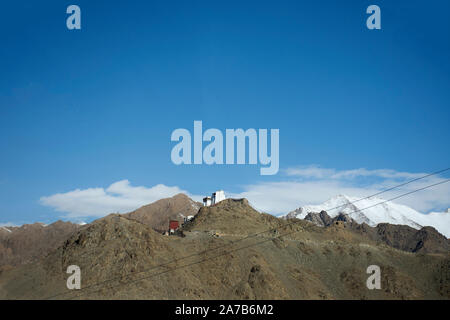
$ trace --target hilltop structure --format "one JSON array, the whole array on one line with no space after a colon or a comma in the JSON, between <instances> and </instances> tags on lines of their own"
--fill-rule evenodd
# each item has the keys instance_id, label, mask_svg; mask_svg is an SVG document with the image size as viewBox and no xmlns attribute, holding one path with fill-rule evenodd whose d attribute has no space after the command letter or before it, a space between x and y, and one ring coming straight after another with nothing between
<instances>
[{"instance_id":1,"label":"hilltop structure","mask_svg":"<svg viewBox=\"0 0 450 320\"><path fill-rule=\"evenodd\" d=\"M178 230L179 226L179 222L176 220L170 220L169 223L169 234L173 234Z\"/></svg>"},{"instance_id":2,"label":"hilltop structure","mask_svg":"<svg viewBox=\"0 0 450 320\"><path fill-rule=\"evenodd\" d=\"M211 197L209 196L203 198L203 205L206 206L211 206L216 204L226 199L225 194L223 190L218 190L220 191L213 192Z\"/></svg>"},{"instance_id":3,"label":"hilltop structure","mask_svg":"<svg viewBox=\"0 0 450 320\"><path fill-rule=\"evenodd\" d=\"M211 206L211 204L212 200L210 196L206 196L208 197L203 198L203 206Z\"/></svg>"}]
</instances>

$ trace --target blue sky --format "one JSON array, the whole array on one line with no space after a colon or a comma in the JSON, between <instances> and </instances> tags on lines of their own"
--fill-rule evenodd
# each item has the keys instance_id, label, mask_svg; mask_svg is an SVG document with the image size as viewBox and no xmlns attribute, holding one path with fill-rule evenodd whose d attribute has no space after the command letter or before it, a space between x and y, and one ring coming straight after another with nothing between
<instances>
[{"instance_id":1,"label":"blue sky","mask_svg":"<svg viewBox=\"0 0 450 320\"><path fill-rule=\"evenodd\" d=\"M89 220L110 210L120 211L182 190L197 197L220 188L233 195L252 196L256 206L277 213L311 202L318 202L335 193L350 192L357 196L420 174L449 167L450 37L450 5L448 1L267 1L51 1L26 1L2 3L0 18L0 223L51 222L61 217ZM171 133L176 128L193 129L193 120L202 120L205 128L280 128L280 172L275 176L260 176L259 165L176 166L170 161ZM441 210L450 206L448 187L444 186L418 200L419 196L407 203L422 211ZM329 176L292 174L293 168L333 170L339 172L364 168L372 174L330 182ZM82 14L82 30L66 29L66 7L71 4L79 4ZM375 3L381 8L382 30L367 30L365 8ZM292 192L288 200L257 203L259 198ZM317 190L306 198L302 183L316 183ZM59 201L42 201L55 194L63 194ZM389 170L393 176L380 175L380 169ZM65 209L61 202L72 203Z\"/></svg>"}]
</instances>

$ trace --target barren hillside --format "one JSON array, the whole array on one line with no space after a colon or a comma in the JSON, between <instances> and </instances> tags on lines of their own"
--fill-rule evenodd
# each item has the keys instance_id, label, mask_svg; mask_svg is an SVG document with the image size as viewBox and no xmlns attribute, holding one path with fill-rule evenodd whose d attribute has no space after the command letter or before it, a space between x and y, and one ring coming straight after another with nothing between
<instances>
[{"instance_id":1,"label":"barren hillside","mask_svg":"<svg viewBox=\"0 0 450 320\"><path fill-rule=\"evenodd\" d=\"M167 230L169 220L177 220L181 223L184 217L197 214L197 213L202 204L194 201L184 194L178 194L170 198L161 199L150 204L142 207L130 213L124 214L124 217L138 221L157 230Z\"/></svg>"},{"instance_id":2,"label":"barren hillside","mask_svg":"<svg viewBox=\"0 0 450 320\"><path fill-rule=\"evenodd\" d=\"M364 233L357 232L344 221L325 227L319 227L308 221L298 220L294 224L289 221L258 213L249 206L246 200L236 200L228 199L212 207L202 208L196 218L184 231L185 237L163 236L146 225L119 215L111 215L81 228L55 251L39 262L2 272L0 276L0 299L30 298L75 299L424 299L450 299L450 259L448 253L414 253L396 249L380 241L374 241ZM78 265L82 273L82 289L73 291L66 289L66 267L73 264ZM366 269L371 264L379 265L381 269L382 290L368 290L365 284L367 279Z\"/></svg>"},{"instance_id":3,"label":"barren hillside","mask_svg":"<svg viewBox=\"0 0 450 320\"><path fill-rule=\"evenodd\" d=\"M22 264L31 262L41 258L53 250L57 248L74 232L81 226L67 222L58 221L47 226L40 223L28 224L18 227L8 227L7 232L5 227L0 233L0 267L15 266Z\"/></svg>"}]
</instances>

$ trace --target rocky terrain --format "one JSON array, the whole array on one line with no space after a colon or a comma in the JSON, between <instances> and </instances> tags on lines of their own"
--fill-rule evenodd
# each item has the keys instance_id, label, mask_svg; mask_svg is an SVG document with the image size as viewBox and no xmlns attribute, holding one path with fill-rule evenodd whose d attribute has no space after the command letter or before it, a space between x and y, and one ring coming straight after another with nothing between
<instances>
[{"instance_id":1,"label":"rocky terrain","mask_svg":"<svg viewBox=\"0 0 450 320\"><path fill-rule=\"evenodd\" d=\"M437 212L421 213L407 206L375 197L363 198L350 197L345 195L338 195L319 205L306 205L296 209L283 216L288 219L293 218L304 219L310 213L319 213L325 210L330 217L333 218L341 214L347 215L351 219L360 224L364 223L370 226L374 227L381 223L387 223L395 225L405 225L418 230L425 226L432 226L446 237L450 237L450 214L447 212Z\"/></svg>"},{"instance_id":2,"label":"rocky terrain","mask_svg":"<svg viewBox=\"0 0 450 320\"><path fill-rule=\"evenodd\" d=\"M257 212L244 200L227 199L212 207L202 207L192 222L184 227L184 237L162 235L146 224L124 215L111 215L81 227L60 246L37 262L24 265L0 272L0 299L7 299L450 299L450 259L447 239L431 228L422 228L419 232L388 225L375 228L358 224L344 216L331 221L323 213L315 218L328 222L319 227L310 221L297 219L282 219ZM74 264L82 269L82 290L66 289L67 267ZM381 267L381 290L368 290L366 268L374 264Z\"/></svg>"},{"instance_id":3,"label":"rocky terrain","mask_svg":"<svg viewBox=\"0 0 450 320\"><path fill-rule=\"evenodd\" d=\"M20 227L4 227L0 228L0 268L13 267L18 265L35 261L41 258L59 246L74 232L79 228L79 225L68 222L58 221L47 226L40 223L26 224Z\"/></svg>"},{"instance_id":4,"label":"rocky terrain","mask_svg":"<svg viewBox=\"0 0 450 320\"><path fill-rule=\"evenodd\" d=\"M68 222L58 221L47 226L41 223L27 224L20 227L0 227L0 268L10 268L23 264L32 262L45 256L60 246L73 233L81 227L79 225ZM169 198L162 199L131 212L123 215L124 217L141 222L155 230L161 231L167 230L169 220L174 219L183 222L183 217L196 214L201 205L183 194L179 194Z\"/></svg>"},{"instance_id":5,"label":"rocky terrain","mask_svg":"<svg viewBox=\"0 0 450 320\"><path fill-rule=\"evenodd\" d=\"M309 213L304 219L322 227L328 227L334 224L343 223L344 227L369 239L378 242L382 242L392 247L409 252L434 253L450 253L450 241L436 230L432 227L423 227L419 230L405 225L394 225L386 223L381 223L372 228L365 223L359 224L346 214L340 214L332 219L324 210L319 213Z\"/></svg>"},{"instance_id":6,"label":"rocky terrain","mask_svg":"<svg viewBox=\"0 0 450 320\"><path fill-rule=\"evenodd\" d=\"M178 194L170 198L162 199L140 208L134 211L124 215L124 217L138 221L157 230L163 231L167 230L169 220L178 220L181 224L185 217L196 214L201 206L201 204L192 200L184 194Z\"/></svg>"}]
</instances>

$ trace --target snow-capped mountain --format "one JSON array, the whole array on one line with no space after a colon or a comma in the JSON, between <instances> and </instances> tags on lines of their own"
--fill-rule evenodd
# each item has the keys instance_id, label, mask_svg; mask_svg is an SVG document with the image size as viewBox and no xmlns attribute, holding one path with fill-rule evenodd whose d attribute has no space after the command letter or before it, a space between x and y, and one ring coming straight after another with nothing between
<instances>
[{"instance_id":1,"label":"snow-capped mountain","mask_svg":"<svg viewBox=\"0 0 450 320\"><path fill-rule=\"evenodd\" d=\"M301 207L287 214L284 218L295 218L304 219L307 214L311 212L319 212L323 210L327 212L330 217L334 217L342 213L346 214L359 223L366 223L371 226L375 226L380 223L385 223L405 225L418 229L424 226L431 226L435 228L446 237L450 237L450 213L446 212L434 212L427 214L421 213L407 206L392 202L388 202L380 204L385 199L373 198L359 200L360 198L338 195L319 205L309 205Z\"/></svg>"}]
</instances>

